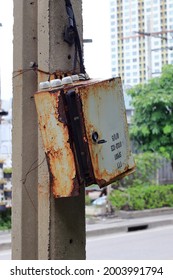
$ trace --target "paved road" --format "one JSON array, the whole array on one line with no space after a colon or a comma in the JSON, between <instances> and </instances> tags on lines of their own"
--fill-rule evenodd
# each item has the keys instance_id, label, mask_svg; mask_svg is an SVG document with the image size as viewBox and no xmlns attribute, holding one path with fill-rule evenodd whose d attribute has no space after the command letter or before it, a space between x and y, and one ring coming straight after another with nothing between
<instances>
[{"instance_id":1,"label":"paved road","mask_svg":"<svg viewBox=\"0 0 173 280\"><path fill-rule=\"evenodd\" d=\"M145 259L148 260L173 260L173 251L172 247L173 241L173 226L165 226L167 227L162 227L134 232L114 234L115 235L105 235L97 237L91 237L87 238L87 259L90 260L95 259L116 260L132 260L136 259L141 260Z\"/></svg>"},{"instance_id":2,"label":"paved road","mask_svg":"<svg viewBox=\"0 0 173 280\"><path fill-rule=\"evenodd\" d=\"M11 250L3 250L5 251L0 251L0 260L10 260L11 258Z\"/></svg>"},{"instance_id":3,"label":"paved road","mask_svg":"<svg viewBox=\"0 0 173 280\"><path fill-rule=\"evenodd\" d=\"M165 226L167 227L162 227L140 231L134 232L114 234L105 235L97 237L88 237L87 240L86 253L87 251L87 260L98 259L126 260L132 260L136 259L140 260L144 259L149 260L173 260L173 252L172 248L173 240L173 226ZM11 250L0 251L0 260L11 260Z\"/></svg>"},{"instance_id":4,"label":"paved road","mask_svg":"<svg viewBox=\"0 0 173 280\"><path fill-rule=\"evenodd\" d=\"M9 239L11 239L11 232L10 231L8 232L9 231L6 232L0 231L0 240L1 242L5 242Z\"/></svg>"}]
</instances>

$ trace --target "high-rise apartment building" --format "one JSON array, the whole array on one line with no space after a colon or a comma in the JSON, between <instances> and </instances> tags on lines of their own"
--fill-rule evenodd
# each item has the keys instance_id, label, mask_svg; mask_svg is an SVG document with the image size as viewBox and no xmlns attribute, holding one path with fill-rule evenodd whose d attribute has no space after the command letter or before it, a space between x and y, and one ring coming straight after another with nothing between
<instances>
[{"instance_id":1,"label":"high-rise apartment building","mask_svg":"<svg viewBox=\"0 0 173 280\"><path fill-rule=\"evenodd\" d=\"M163 65L168 64L173 64L173 0L110 0L111 35L111 45L112 67L112 76L120 75L125 85L132 86L139 83L143 83L152 77L160 75Z\"/></svg>"}]
</instances>

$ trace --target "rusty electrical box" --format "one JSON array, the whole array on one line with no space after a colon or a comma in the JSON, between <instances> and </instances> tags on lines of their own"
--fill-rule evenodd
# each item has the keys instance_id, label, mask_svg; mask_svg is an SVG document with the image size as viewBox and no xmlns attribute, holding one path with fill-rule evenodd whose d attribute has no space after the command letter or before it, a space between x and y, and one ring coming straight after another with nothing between
<instances>
[{"instance_id":1,"label":"rusty electrical box","mask_svg":"<svg viewBox=\"0 0 173 280\"><path fill-rule=\"evenodd\" d=\"M53 80L49 82L42 83L41 87L44 88L34 95L38 115L38 119L48 164L52 189L55 197L65 197L78 195L80 185L87 186L94 184L98 184L101 188L134 171L135 165L131 152L125 108L121 80L120 78L114 78L106 80L94 80L80 81L76 76L67 77L62 80Z\"/></svg>"}]
</instances>

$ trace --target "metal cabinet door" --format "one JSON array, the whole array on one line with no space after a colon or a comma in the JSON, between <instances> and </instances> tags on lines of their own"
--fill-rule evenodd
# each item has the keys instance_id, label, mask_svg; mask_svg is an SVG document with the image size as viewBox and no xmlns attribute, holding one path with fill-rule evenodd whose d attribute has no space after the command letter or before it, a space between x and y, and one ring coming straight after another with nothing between
<instances>
[{"instance_id":1,"label":"metal cabinet door","mask_svg":"<svg viewBox=\"0 0 173 280\"><path fill-rule=\"evenodd\" d=\"M49 91L43 91L37 92L34 96L37 110L39 125L42 136L45 151L49 170L51 187L55 197L62 197L75 196L79 194L79 189L80 185L79 178L76 167L74 154L70 143L70 139L69 132L62 98L62 94L61 90L51 90Z\"/></svg>"},{"instance_id":2,"label":"metal cabinet door","mask_svg":"<svg viewBox=\"0 0 173 280\"><path fill-rule=\"evenodd\" d=\"M98 185L103 186L114 181L118 178L132 172L135 166L131 152L128 130L124 100L120 78L114 78L109 80L97 82L84 87L79 87L79 92L82 104L82 110L86 132L90 153L95 178Z\"/></svg>"}]
</instances>

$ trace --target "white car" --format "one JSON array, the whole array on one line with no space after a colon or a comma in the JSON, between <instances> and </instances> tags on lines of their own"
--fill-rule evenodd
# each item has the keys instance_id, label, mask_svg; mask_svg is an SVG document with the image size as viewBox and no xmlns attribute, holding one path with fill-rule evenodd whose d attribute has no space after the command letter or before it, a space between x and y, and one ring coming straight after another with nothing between
<instances>
[{"instance_id":1,"label":"white car","mask_svg":"<svg viewBox=\"0 0 173 280\"><path fill-rule=\"evenodd\" d=\"M92 205L96 205L101 206L102 205L106 205L107 201L107 196L103 196L101 197L100 197L96 199L92 202Z\"/></svg>"}]
</instances>

